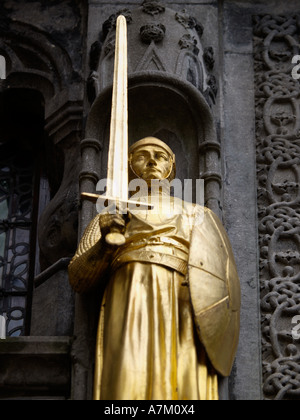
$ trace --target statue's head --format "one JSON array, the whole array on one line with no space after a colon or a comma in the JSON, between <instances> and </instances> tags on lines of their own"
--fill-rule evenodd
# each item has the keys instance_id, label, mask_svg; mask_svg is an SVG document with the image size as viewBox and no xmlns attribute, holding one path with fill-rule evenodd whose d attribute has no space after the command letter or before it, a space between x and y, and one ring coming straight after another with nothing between
<instances>
[{"instance_id":1,"label":"statue's head","mask_svg":"<svg viewBox=\"0 0 300 420\"><path fill-rule=\"evenodd\" d=\"M152 179L166 180L171 181L175 178L176 172L175 154L172 151L169 146L162 141L154 137L147 137L138 141L131 146L129 150L129 180L140 178L150 183Z\"/></svg>"}]
</instances>

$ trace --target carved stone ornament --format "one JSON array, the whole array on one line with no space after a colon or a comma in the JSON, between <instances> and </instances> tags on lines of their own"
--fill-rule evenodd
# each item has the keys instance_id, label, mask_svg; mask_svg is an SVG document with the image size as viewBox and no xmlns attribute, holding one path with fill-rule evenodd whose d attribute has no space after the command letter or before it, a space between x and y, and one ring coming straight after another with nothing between
<instances>
[{"instance_id":1,"label":"carved stone ornament","mask_svg":"<svg viewBox=\"0 0 300 420\"><path fill-rule=\"evenodd\" d=\"M198 55L199 53L199 49L197 46L198 42L196 38L190 34L184 34L182 38L180 39L179 44L182 50L183 49L189 49L193 51L195 55Z\"/></svg>"},{"instance_id":2,"label":"carved stone ornament","mask_svg":"<svg viewBox=\"0 0 300 420\"><path fill-rule=\"evenodd\" d=\"M142 27L141 26L140 32L141 38L144 43L149 44L153 41L156 42L154 43L160 42L164 39L166 31L166 29L164 25L159 23L155 23L153 24L149 24Z\"/></svg>"},{"instance_id":3,"label":"carved stone ornament","mask_svg":"<svg viewBox=\"0 0 300 420\"><path fill-rule=\"evenodd\" d=\"M155 0L145 0L143 3L143 12L144 12L153 16L157 15L161 13L165 12L165 8L159 1Z\"/></svg>"},{"instance_id":4,"label":"carved stone ornament","mask_svg":"<svg viewBox=\"0 0 300 420\"><path fill-rule=\"evenodd\" d=\"M258 195L260 261L262 332L263 390L266 399L288 400L300 398L300 340L295 333L293 319L300 314L300 150L300 83L291 77L291 57L298 52L299 38L299 23L296 17L268 16L255 16L254 27L255 70L256 84L256 124Z\"/></svg>"},{"instance_id":5,"label":"carved stone ornament","mask_svg":"<svg viewBox=\"0 0 300 420\"><path fill-rule=\"evenodd\" d=\"M202 93L210 108L215 104L217 92L217 80L213 74L214 66L214 53L212 48L204 46L201 37L203 33L203 26L185 10L179 12L164 6L159 1L149 0L141 2L140 6L131 10L125 9L121 10L109 17L103 25L99 38L91 47L90 54L90 73L87 83L88 100L91 104L104 88L112 84L112 79L114 64L114 53L115 49L114 36L117 17L122 14L126 17L128 33L128 45L135 48L129 48L128 73L131 79L135 74L143 72L158 72L184 80L196 87Z\"/></svg>"},{"instance_id":6,"label":"carved stone ornament","mask_svg":"<svg viewBox=\"0 0 300 420\"><path fill-rule=\"evenodd\" d=\"M203 55L204 61L208 70L211 71L214 69L215 60L214 57L214 51L212 47L206 47L204 51L204 57Z\"/></svg>"},{"instance_id":7,"label":"carved stone ornament","mask_svg":"<svg viewBox=\"0 0 300 420\"><path fill-rule=\"evenodd\" d=\"M204 29L202 25L194 18L189 15L185 9L180 12L176 13L175 17L178 22L186 29L195 29L197 32L200 38L203 34Z\"/></svg>"}]
</instances>

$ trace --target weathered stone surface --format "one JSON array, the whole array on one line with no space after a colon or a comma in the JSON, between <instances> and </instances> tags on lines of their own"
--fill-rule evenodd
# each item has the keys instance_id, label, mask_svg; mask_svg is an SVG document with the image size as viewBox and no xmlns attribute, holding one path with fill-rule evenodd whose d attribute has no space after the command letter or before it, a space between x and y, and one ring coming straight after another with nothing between
<instances>
[{"instance_id":1,"label":"weathered stone surface","mask_svg":"<svg viewBox=\"0 0 300 420\"><path fill-rule=\"evenodd\" d=\"M61 266L65 268L56 269L53 274L49 269L36 279L36 286L33 297L31 325L31 335L36 336L72 336L73 332L74 318L74 293L69 284L67 271L68 259L62 261Z\"/></svg>"},{"instance_id":2,"label":"weathered stone surface","mask_svg":"<svg viewBox=\"0 0 300 420\"><path fill-rule=\"evenodd\" d=\"M29 399L36 398L58 399L69 398L70 390L71 363L70 358L71 339L68 337L53 337L49 338L33 337L22 337L18 338L9 338L5 340L0 340L0 399L21 398Z\"/></svg>"}]
</instances>

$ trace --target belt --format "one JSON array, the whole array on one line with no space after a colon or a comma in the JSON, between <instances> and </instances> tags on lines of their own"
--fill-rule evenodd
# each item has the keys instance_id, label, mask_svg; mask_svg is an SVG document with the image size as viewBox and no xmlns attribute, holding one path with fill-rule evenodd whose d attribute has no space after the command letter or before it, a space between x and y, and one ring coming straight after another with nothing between
<instances>
[{"instance_id":1,"label":"belt","mask_svg":"<svg viewBox=\"0 0 300 420\"><path fill-rule=\"evenodd\" d=\"M137 249L138 248L142 248L147 246L166 245L171 245L176 248L182 251L188 255L189 251L189 250L188 246L183 244L178 241L168 237L151 237L150 239L146 239L138 241L135 241L131 243L129 242L126 246L126 247L129 252L131 248Z\"/></svg>"},{"instance_id":2,"label":"belt","mask_svg":"<svg viewBox=\"0 0 300 420\"><path fill-rule=\"evenodd\" d=\"M188 266L187 261L172 255L165 254L157 252L146 250L132 250L125 253L116 257L112 264L112 269L117 270L121 266L128 263L135 262L140 262L150 264L157 264L176 271L185 276L188 270L187 271Z\"/></svg>"}]
</instances>

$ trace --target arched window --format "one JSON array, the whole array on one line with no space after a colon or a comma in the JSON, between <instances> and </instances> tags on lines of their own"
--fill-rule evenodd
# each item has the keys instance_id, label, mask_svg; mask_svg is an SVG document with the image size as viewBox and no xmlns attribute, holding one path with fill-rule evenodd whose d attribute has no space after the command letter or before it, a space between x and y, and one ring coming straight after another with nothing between
<instances>
[{"instance_id":1,"label":"arched window","mask_svg":"<svg viewBox=\"0 0 300 420\"><path fill-rule=\"evenodd\" d=\"M12 89L0 94L0 239L0 314L6 318L6 336L16 336L29 334L30 317L33 284L37 248L36 231L40 198L40 180L42 159L44 114L43 99L39 93L33 90L17 89Z\"/></svg>"}]
</instances>

